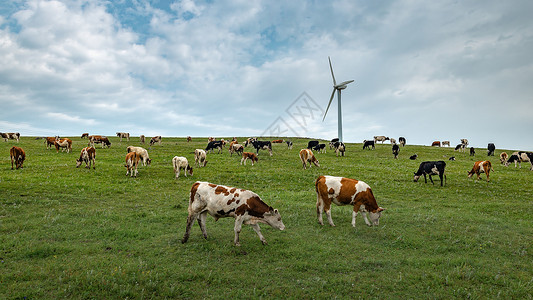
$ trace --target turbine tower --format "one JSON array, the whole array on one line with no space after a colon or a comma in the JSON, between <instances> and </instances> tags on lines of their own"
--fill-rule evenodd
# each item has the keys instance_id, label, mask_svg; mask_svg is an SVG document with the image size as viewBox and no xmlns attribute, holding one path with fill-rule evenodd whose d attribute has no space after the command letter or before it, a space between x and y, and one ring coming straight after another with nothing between
<instances>
[{"instance_id":1,"label":"turbine tower","mask_svg":"<svg viewBox=\"0 0 533 300\"><path fill-rule=\"evenodd\" d=\"M335 92L336 91L337 91L338 101L338 137L340 142L343 142L342 127L342 119L341 96L341 90L345 89L349 83L351 83L355 81L353 80L345 81L339 84L336 84L336 82L332 66L330 57L328 55L328 57L331 73L333 80L333 89L327 108L323 118L323 122L324 121L334 96Z\"/></svg>"}]
</instances>

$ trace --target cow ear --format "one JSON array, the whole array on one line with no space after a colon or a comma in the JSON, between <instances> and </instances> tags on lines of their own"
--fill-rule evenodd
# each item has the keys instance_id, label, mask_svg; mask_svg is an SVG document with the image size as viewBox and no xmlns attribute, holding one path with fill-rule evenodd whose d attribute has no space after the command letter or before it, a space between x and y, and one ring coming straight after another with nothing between
<instances>
[{"instance_id":1,"label":"cow ear","mask_svg":"<svg viewBox=\"0 0 533 300\"><path fill-rule=\"evenodd\" d=\"M279 213L277 209L274 209L274 213L277 214Z\"/></svg>"},{"instance_id":2,"label":"cow ear","mask_svg":"<svg viewBox=\"0 0 533 300\"><path fill-rule=\"evenodd\" d=\"M379 207L378 207L377 211L380 212L385 210L385 208Z\"/></svg>"}]
</instances>

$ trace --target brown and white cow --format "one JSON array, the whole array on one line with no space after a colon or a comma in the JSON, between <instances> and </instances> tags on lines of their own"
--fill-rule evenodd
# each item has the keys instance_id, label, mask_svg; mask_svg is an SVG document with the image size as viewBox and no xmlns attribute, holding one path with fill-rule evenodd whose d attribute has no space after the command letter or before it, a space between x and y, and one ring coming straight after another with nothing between
<instances>
[{"instance_id":1,"label":"brown and white cow","mask_svg":"<svg viewBox=\"0 0 533 300\"><path fill-rule=\"evenodd\" d=\"M10 150L10 156L12 168L11 167L12 171L15 163L16 169L23 168L23 163L25 159L25 152L22 148L15 146L13 146Z\"/></svg>"},{"instance_id":2,"label":"brown and white cow","mask_svg":"<svg viewBox=\"0 0 533 300\"><path fill-rule=\"evenodd\" d=\"M464 145L465 149L469 144L469 143L468 139L460 139L461 144Z\"/></svg>"},{"instance_id":3,"label":"brown and white cow","mask_svg":"<svg viewBox=\"0 0 533 300\"><path fill-rule=\"evenodd\" d=\"M381 136L374 136L374 142L378 142L378 141L382 142L383 145L384 141L389 140L389 137Z\"/></svg>"},{"instance_id":4,"label":"brown and white cow","mask_svg":"<svg viewBox=\"0 0 533 300\"><path fill-rule=\"evenodd\" d=\"M139 155L142 162L143 166L146 166L151 164L151 160L149 157L148 151L145 149L141 147L132 146L128 146L127 149L127 153L134 152L136 152L138 156Z\"/></svg>"},{"instance_id":5,"label":"brown and white cow","mask_svg":"<svg viewBox=\"0 0 533 300\"><path fill-rule=\"evenodd\" d=\"M473 167L471 171L468 172L468 178L471 178L475 173L477 176L478 181L480 179L480 175L481 173L485 173L487 178L487 182L489 182L489 174L491 170L494 171L494 169L493 169L490 161L479 161L475 162Z\"/></svg>"},{"instance_id":6,"label":"brown and white cow","mask_svg":"<svg viewBox=\"0 0 533 300\"><path fill-rule=\"evenodd\" d=\"M240 246L239 235L242 228L242 224L250 225L258 235L263 244L267 244L266 240L261 233L259 223L265 223L276 229L284 230L285 226L282 221L279 211L269 206L254 192L247 190L204 182L195 182L191 188L190 195L186 228L182 243L186 243L189 237L191 228L194 221L197 220L205 239L207 239L206 224L206 219L208 212L216 221L220 218L231 217L235 218L234 231L235 235L234 242L235 246Z\"/></svg>"},{"instance_id":7,"label":"brown and white cow","mask_svg":"<svg viewBox=\"0 0 533 300\"><path fill-rule=\"evenodd\" d=\"M325 211L328 221L331 226L335 226L331 217L331 203L341 206L346 205L353 206L352 221L352 226L355 227L357 213L361 212L364 218L365 223L369 226L375 226L379 225L379 219L382 213L385 209L378 206L372 191L368 184L364 182L349 178L329 176L319 176L315 182L315 186L317 195L317 216L319 224L323 225L322 212ZM367 211L369 214L370 222L366 215Z\"/></svg>"},{"instance_id":8,"label":"brown and white cow","mask_svg":"<svg viewBox=\"0 0 533 300\"><path fill-rule=\"evenodd\" d=\"M19 142L20 137L20 133L16 132L17 133L0 133L0 134L6 143L9 139L13 139Z\"/></svg>"},{"instance_id":9,"label":"brown and white cow","mask_svg":"<svg viewBox=\"0 0 533 300\"><path fill-rule=\"evenodd\" d=\"M116 133L117 137L120 137L120 141L121 143L123 138L127 139L128 142L130 138L130 134L125 132L118 132Z\"/></svg>"},{"instance_id":10,"label":"brown and white cow","mask_svg":"<svg viewBox=\"0 0 533 300\"><path fill-rule=\"evenodd\" d=\"M172 162L175 174L175 178L178 179L180 174L180 170L183 170L186 178L188 173L191 177L193 174L193 168L189 165L188 161L185 157L181 157L175 156L172 160Z\"/></svg>"},{"instance_id":11,"label":"brown and white cow","mask_svg":"<svg viewBox=\"0 0 533 300\"><path fill-rule=\"evenodd\" d=\"M508 154L506 152L502 152L500 155L500 160L501 164L505 164L507 162L508 158Z\"/></svg>"},{"instance_id":12,"label":"brown and white cow","mask_svg":"<svg viewBox=\"0 0 533 300\"><path fill-rule=\"evenodd\" d=\"M55 149L56 147L56 151L58 154L60 147L62 151L63 152L65 148L66 150L67 151L65 152L70 153L72 149L72 140L71 140L68 138L64 138L62 139L56 140L54 143Z\"/></svg>"},{"instance_id":13,"label":"brown and white cow","mask_svg":"<svg viewBox=\"0 0 533 300\"><path fill-rule=\"evenodd\" d=\"M434 141L431 146L441 147L441 142L439 141Z\"/></svg>"},{"instance_id":14,"label":"brown and white cow","mask_svg":"<svg viewBox=\"0 0 533 300\"><path fill-rule=\"evenodd\" d=\"M230 157L235 152L242 155L243 151L244 151L244 147L243 145L231 142L228 151L229 149Z\"/></svg>"},{"instance_id":15,"label":"brown and white cow","mask_svg":"<svg viewBox=\"0 0 533 300\"><path fill-rule=\"evenodd\" d=\"M101 144L102 148L105 146L110 149L111 143L107 137L106 136L96 135L91 135L88 137L89 141L88 146L90 146L94 147L94 144Z\"/></svg>"},{"instance_id":16,"label":"brown and white cow","mask_svg":"<svg viewBox=\"0 0 533 300\"><path fill-rule=\"evenodd\" d=\"M86 147L81 150L80 156L76 161L76 168L78 168L84 161L86 164L86 168L90 169L92 163L93 169L95 169L95 148L93 147Z\"/></svg>"},{"instance_id":17,"label":"brown and white cow","mask_svg":"<svg viewBox=\"0 0 533 300\"><path fill-rule=\"evenodd\" d=\"M150 144L150 146L154 145L155 143L159 143L157 144L161 145L162 139L162 137L160 136L154 136L156 137L152 137L149 144Z\"/></svg>"},{"instance_id":18,"label":"brown and white cow","mask_svg":"<svg viewBox=\"0 0 533 300\"><path fill-rule=\"evenodd\" d=\"M90 137L89 136L89 133L84 133L81 135L81 139L86 138Z\"/></svg>"},{"instance_id":19,"label":"brown and white cow","mask_svg":"<svg viewBox=\"0 0 533 300\"><path fill-rule=\"evenodd\" d=\"M140 160L140 156L135 152L129 152L131 153L127 153L125 160L126 163L125 166L127 170L126 175L130 174L130 177L136 177L138 173L137 168Z\"/></svg>"},{"instance_id":20,"label":"brown and white cow","mask_svg":"<svg viewBox=\"0 0 533 300\"><path fill-rule=\"evenodd\" d=\"M450 141L442 141L442 145L443 147L446 146L450 147Z\"/></svg>"},{"instance_id":21,"label":"brown and white cow","mask_svg":"<svg viewBox=\"0 0 533 300\"><path fill-rule=\"evenodd\" d=\"M320 167L319 162L316 158L313 153L310 149L301 149L299 153L299 156L305 170L307 167L307 162L309 162L309 166L311 167L311 163L318 167Z\"/></svg>"},{"instance_id":22,"label":"brown and white cow","mask_svg":"<svg viewBox=\"0 0 533 300\"><path fill-rule=\"evenodd\" d=\"M55 146L55 142L60 140L57 136L55 137L47 137L45 138L45 142L47 149L51 149L52 146Z\"/></svg>"},{"instance_id":23,"label":"brown and white cow","mask_svg":"<svg viewBox=\"0 0 533 300\"><path fill-rule=\"evenodd\" d=\"M206 154L205 150L201 149L195 149L195 164L197 164L199 168L200 167L205 167L207 163Z\"/></svg>"},{"instance_id":24,"label":"brown and white cow","mask_svg":"<svg viewBox=\"0 0 533 300\"><path fill-rule=\"evenodd\" d=\"M251 160L252 164L253 167L254 163L258 161L258 158L256 154L254 153L248 152L244 152L242 153L241 166L244 162L244 165L246 165L246 161L249 159Z\"/></svg>"}]
</instances>

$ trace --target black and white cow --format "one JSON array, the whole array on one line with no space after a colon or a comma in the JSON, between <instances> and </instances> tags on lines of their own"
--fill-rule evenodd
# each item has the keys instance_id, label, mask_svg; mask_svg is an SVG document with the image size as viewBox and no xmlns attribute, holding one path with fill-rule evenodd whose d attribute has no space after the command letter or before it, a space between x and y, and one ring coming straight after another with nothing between
<instances>
[{"instance_id":1,"label":"black and white cow","mask_svg":"<svg viewBox=\"0 0 533 300\"><path fill-rule=\"evenodd\" d=\"M472 147L470 149L470 156L475 156L475 149L476 148Z\"/></svg>"},{"instance_id":2,"label":"black and white cow","mask_svg":"<svg viewBox=\"0 0 533 300\"><path fill-rule=\"evenodd\" d=\"M403 146L401 147L404 147L406 143L406 141L405 137L399 137L399 144Z\"/></svg>"},{"instance_id":3,"label":"black and white cow","mask_svg":"<svg viewBox=\"0 0 533 300\"><path fill-rule=\"evenodd\" d=\"M465 152L465 145L463 144L459 144L455 147L454 151Z\"/></svg>"},{"instance_id":4,"label":"black and white cow","mask_svg":"<svg viewBox=\"0 0 533 300\"><path fill-rule=\"evenodd\" d=\"M392 148L392 152L394 156L395 160L396 158L397 160L398 156L400 150L398 145L397 144L393 144Z\"/></svg>"},{"instance_id":5,"label":"black and white cow","mask_svg":"<svg viewBox=\"0 0 533 300\"><path fill-rule=\"evenodd\" d=\"M320 153L326 153L326 146L323 142L322 144L319 144L313 147L313 150L318 151Z\"/></svg>"},{"instance_id":6,"label":"black and white cow","mask_svg":"<svg viewBox=\"0 0 533 300\"><path fill-rule=\"evenodd\" d=\"M309 141L308 144L307 149L312 149L319 144L319 141L315 140L311 140L313 141Z\"/></svg>"},{"instance_id":7,"label":"black and white cow","mask_svg":"<svg viewBox=\"0 0 533 300\"><path fill-rule=\"evenodd\" d=\"M273 155L272 152L272 145L270 141L257 141L259 140L251 142L253 146L256 150L256 153L259 154L259 150L261 149L264 150L268 150L271 157Z\"/></svg>"},{"instance_id":8,"label":"black and white cow","mask_svg":"<svg viewBox=\"0 0 533 300\"><path fill-rule=\"evenodd\" d=\"M494 156L495 148L495 147L494 143L488 143L487 151L487 155L490 156Z\"/></svg>"},{"instance_id":9,"label":"black and white cow","mask_svg":"<svg viewBox=\"0 0 533 300\"><path fill-rule=\"evenodd\" d=\"M443 161L427 161L421 163L417 172L414 173L414 182L417 182L420 177L420 176L424 175L425 183L427 183L427 180L426 175L429 175L429 179L433 185L434 183L431 176L436 175L438 175L441 181L441 186L443 186L443 176L445 181L446 180L446 176L445 171L446 163Z\"/></svg>"},{"instance_id":10,"label":"black and white cow","mask_svg":"<svg viewBox=\"0 0 533 300\"><path fill-rule=\"evenodd\" d=\"M340 153L342 157L343 155L344 157L346 148L344 143L340 142L335 142L333 146L335 150L336 156L339 156Z\"/></svg>"},{"instance_id":11,"label":"black and white cow","mask_svg":"<svg viewBox=\"0 0 533 300\"><path fill-rule=\"evenodd\" d=\"M288 141L287 139L286 143L289 150L291 150L293 146L293 142L292 141Z\"/></svg>"},{"instance_id":12,"label":"black and white cow","mask_svg":"<svg viewBox=\"0 0 533 300\"><path fill-rule=\"evenodd\" d=\"M375 148L375 141L373 140L364 140L363 143L364 143L363 147L363 151L365 149L369 149L369 151L371 146L373 151Z\"/></svg>"},{"instance_id":13,"label":"black and white cow","mask_svg":"<svg viewBox=\"0 0 533 300\"><path fill-rule=\"evenodd\" d=\"M339 138L335 138L331 140L329 144L329 148L332 149L334 146L334 144L340 141Z\"/></svg>"},{"instance_id":14,"label":"black and white cow","mask_svg":"<svg viewBox=\"0 0 533 300\"><path fill-rule=\"evenodd\" d=\"M223 147L223 142L221 141L212 141L210 142L209 142L205 150L206 152L211 151L211 154L215 148L216 149L218 150L218 153L220 153Z\"/></svg>"}]
</instances>

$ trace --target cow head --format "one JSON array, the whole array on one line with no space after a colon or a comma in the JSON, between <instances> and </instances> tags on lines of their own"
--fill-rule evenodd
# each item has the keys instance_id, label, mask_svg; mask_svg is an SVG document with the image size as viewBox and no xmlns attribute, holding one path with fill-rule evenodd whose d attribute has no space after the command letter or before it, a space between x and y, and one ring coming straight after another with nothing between
<instances>
[{"instance_id":1,"label":"cow head","mask_svg":"<svg viewBox=\"0 0 533 300\"><path fill-rule=\"evenodd\" d=\"M149 158L148 158L146 162L147 165L150 165L152 160Z\"/></svg>"},{"instance_id":2,"label":"cow head","mask_svg":"<svg viewBox=\"0 0 533 300\"><path fill-rule=\"evenodd\" d=\"M414 182L417 182L419 179L421 175L422 174L417 174L417 172L415 172L414 175Z\"/></svg>"},{"instance_id":3,"label":"cow head","mask_svg":"<svg viewBox=\"0 0 533 300\"><path fill-rule=\"evenodd\" d=\"M77 168L82 164L82 160L78 158L77 160L76 158L76 168Z\"/></svg>"},{"instance_id":4,"label":"cow head","mask_svg":"<svg viewBox=\"0 0 533 300\"><path fill-rule=\"evenodd\" d=\"M188 164L186 170L191 177L193 174L193 168L189 165Z\"/></svg>"},{"instance_id":5,"label":"cow head","mask_svg":"<svg viewBox=\"0 0 533 300\"><path fill-rule=\"evenodd\" d=\"M379 224L379 218L381 217L382 211L386 210L385 209L381 207L377 207L379 208L373 212L369 212L369 216L371 223L371 225L376 226L380 225Z\"/></svg>"},{"instance_id":6,"label":"cow head","mask_svg":"<svg viewBox=\"0 0 533 300\"><path fill-rule=\"evenodd\" d=\"M269 211L263 214L264 221L272 227L280 230L284 230L285 226L282 221L281 216L278 210L277 209L273 209L270 207Z\"/></svg>"}]
</instances>

